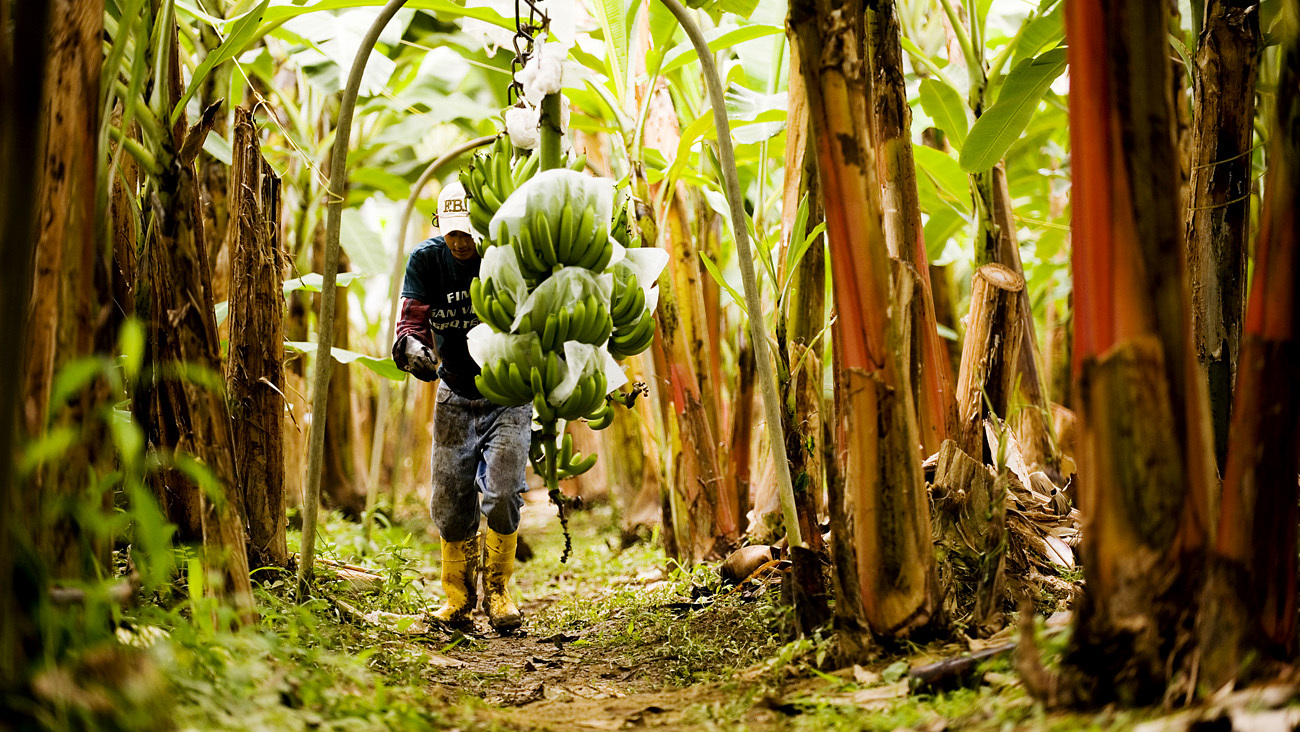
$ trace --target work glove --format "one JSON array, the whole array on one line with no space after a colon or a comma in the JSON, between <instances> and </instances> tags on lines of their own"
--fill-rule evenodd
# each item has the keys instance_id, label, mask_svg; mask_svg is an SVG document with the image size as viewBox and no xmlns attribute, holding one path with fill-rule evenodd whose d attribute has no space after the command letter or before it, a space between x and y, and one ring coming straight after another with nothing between
<instances>
[{"instance_id":1,"label":"work glove","mask_svg":"<svg viewBox=\"0 0 1300 732\"><path fill-rule=\"evenodd\" d=\"M437 380L438 361L432 350L417 338L410 334L400 337L394 345L392 354L394 361L398 368L411 374L422 381L429 382Z\"/></svg>"}]
</instances>

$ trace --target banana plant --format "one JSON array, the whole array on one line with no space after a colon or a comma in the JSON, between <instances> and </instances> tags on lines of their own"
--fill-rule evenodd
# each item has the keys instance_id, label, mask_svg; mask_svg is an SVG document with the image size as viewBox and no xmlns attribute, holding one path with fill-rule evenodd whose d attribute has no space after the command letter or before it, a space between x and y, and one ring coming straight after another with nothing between
<instances>
[{"instance_id":1,"label":"banana plant","mask_svg":"<svg viewBox=\"0 0 1300 732\"><path fill-rule=\"evenodd\" d=\"M952 158L936 151L916 152L917 165L929 180L918 186L922 204L940 202L925 226L931 254L962 227L965 218L973 225L973 267L997 261L1022 274L1027 269L1018 238L1019 222L1031 223L1033 231L1046 231L1058 243L1066 230L1065 223L1017 214L1009 178L1010 154L1026 152L1023 136L1046 98L1049 115L1058 115L1062 107L1049 88L1064 71L1066 62L1063 40L1063 4L1058 0L1043 0L1006 37L996 31L1010 19L1001 15L994 24L991 11L976 1L939 0L947 24L942 35L927 33L925 24L916 22L917 4L912 4L902 25L911 35L903 43L921 80L918 87L921 108L954 148L958 169L968 176L969 197L964 196ZM1020 390L1025 406L1013 416L1026 460L1057 476L1062 461L1050 427L1048 391L1032 315L1037 297L1045 295L1063 261L1035 270L1028 293L1019 298L1025 346L1019 358ZM943 60L917 43L944 44L960 49L960 59ZM957 60L966 71L963 77L950 72Z\"/></svg>"}]
</instances>

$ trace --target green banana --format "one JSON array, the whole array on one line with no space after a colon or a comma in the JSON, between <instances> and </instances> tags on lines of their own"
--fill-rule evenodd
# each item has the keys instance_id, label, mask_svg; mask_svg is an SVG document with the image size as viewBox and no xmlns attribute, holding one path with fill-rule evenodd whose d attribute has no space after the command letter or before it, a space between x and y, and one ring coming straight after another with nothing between
<instances>
[{"instance_id":1,"label":"green banana","mask_svg":"<svg viewBox=\"0 0 1300 732\"><path fill-rule=\"evenodd\" d=\"M603 371L597 371L595 374L595 387L592 392L591 401L585 413L590 413L596 410L604 401L605 396L608 392L608 383L605 375Z\"/></svg>"},{"instance_id":2,"label":"green banana","mask_svg":"<svg viewBox=\"0 0 1300 732\"><path fill-rule=\"evenodd\" d=\"M547 317L541 333L541 344L543 349L547 351L553 351L556 346L555 340L556 332L558 328L558 318L556 314L550 313Z\"/></svg>"},{"instance_id":3,"label":"green banana","mask_svg":"<svg viewBox=\"0 0 1300 732\"><path fill-rule=\"evenodd\" d=\"M501 301L502 305L511 316L512 319L517 310L517 303L515 297L511 291L507 290L496 290L493 295Z\"/></svg>"},{"instance_id":4,"label":"green banana","mask_svg":"<svg viewBox=\"0 0 1300 732\"><path fill-rule=\"evenodd\" d=\"M646 349L653 340L654 330L654 319L652 313L646 308L640 319L633 325L615 330L609 342L609 351L614 358L619 359L642 352Z\"/></svg>"},{"instance_id":5,"label":"green banana","mask_svg":"<svg viewBox=\"0 0 1300 732\"><path fill-rule=\"evenodd\" d=\"M570 325L571 321L568 309L561 308L557 314L557 324L554 348L561 348L563 343L569 340Z\"/></svg>"},{"instance_id":6,"label":"green banana","mask_svg":"<svg viewBox=\"0 0 1300 732\"><path fill-rule=\"evenodd\" d=\"M575 234L568 258L563 264L574 265L586 258L593 243L595 223L595 207L589 204L583 211L576 227Z\"/></svg>"},{"instance_id":7,"label":"green banana","mask_svg":"<svg viewBox=\"0 0 1300 732\"><path fill-rule=\"evenodd\" d=\"M506 383L511 391L517 398L521 399L521 403L525 403L532 400L532 392L530 384L526 381L518 364L516 363L509 363L506 375Z\"/></svg>"},{"instance_id":8,"label":"green banana","mask_svg":"<svg viewBox=\"0 0 1300 732\"><path fill-rule=\"evenodd\" d=\"M500 333L510 333L513 320L513 315L506 313L500 300L493 300L489 301L489 305L493 318L492 324Z\"/></svg>"},{"instance_id":9,"label":"green banana","mask_svg":"<svg viewBox=\"0 0 1300 732\"><path fill-rule=\"evenodd\" d=\"M532 221L534 230L533 239L538 243L542 262L546 265L548 272L552 270L558 262L556 246L554 240L554 231L544 211L536 214Z\"/></svg>"},{"instance_id":10,"label":"green banana","mask_svg":"<svg viewBox=\"0 0 1300 732\"><path fill-rule=\"evenodd\" d=\"M516 189L525 182L533 177L537 170L539 165L540 156L536 153L517 159L513 174L513 181Z\"/></svg>"},{"instance_id":11,"label":"green banana","mask_svg":"<svg viewBox=\"0 0 1300 732\"><path fill-rule=\"evenodd\" d=\"M498 361L486 365L475 379L475 383L481 393L491 401L502 406L517 406L527 402L527 399L520 399L519 395L512 393L507 384L503 383L499 377L498 368L504 362Z\"/></svg>"},{"instance_id":12,"label":"green banana","mask_svg":"<svg viewBox=\"0 0 1300 732\"><path fill-rule=\"evenodd\" d=\"M593 272L600 273L604 272L612 258L614 250L611 240L609 239L607 230L603 230L604 234L602 238L604 243L601 249L600 255L595 262L590 268Z\"/></svg>"},{"instance_id":13,"label":"green banana","mask_svg":"<svg viewBox=\"0 0 1300 732\"><path fill-rule=\"evenodd\" d=\"M510 237L509 244L514 250L523 275L527 279L535 279L536 275L528 261L524 246L521 237Z\"/></svg>"},{"instance_id":14,"label":"green banana","mask_svg":"<svg viewBox=\"0 0 1300 732\"><path fill-rule=\"evenodd\" d=\"M587 416L588 426L594 430L602 430L609 426L612 422L614 417L614 408L607 402L603 400L601 406L595 411Z\"/></svg>"},{"instance_id":15,"label":"green banana","mask_svg":"<svg viewBox=\"0 0 1300 732\"><path fill-rule=\"evenodd\" d=\"M564 468L558 471L558 478L565 479L576 477L586 472L592 468L597 461L598 456L594 453L587 456L580 461L568 463Z\"/></svg>"},{"instance_id":16,"label":"green banana","mask_svg":"<svg viewBox=\"0 0 1300 732\"><path fill-rule=\"evenodd\" d=\"M592 342L598 345L607 342L613 331L613 319L606 313L600 323L600 329L593 338Z\"/></svg>"},{"instance_id":17,"label":"green banana","mask_svg":"<svg viewBox=\"0 0 1300 732\"><path fill-rule=\"evenodd\" d=\"M577 222L572 202L566 201L560 215L557 245L557 253L560 263L567 264L570 258L576 233Z\"/></svg>"},{"instance_id":18,"label":"green banana","mask_svg":"<svg viewBox=\"0 0 1300 732\"><path fill-rule=\"evenodd\" d=\"M491 189L490 185L485 185L481 190L482 200L486 208L495 211L500 209L502 202L497 193Z\"/></svg>"},{"instance_id":19,"label":"green banana","mask_svg":"<svg viewBox=\"0 0 1300 732\"><path fill-rule=\"evenodd\" d=\"M581 340L585 332L588 314L586 301L580 301L575 304L570 312L569 322L570 328L567 334L569 340Z\"/></svg>"},{"instance_id":20,"label":"green banana","mask_svg":"<svg viewBox=\"0 0 1300 732\"><path fill-rule=\"evenodd\" d=\"M471 281L469 292L471 299L471 305L473 310L479 319L484 322L488 321L489 312L483 294L483 284L481 278L476 278Z\"/></svg>"},{"instance_id":21,"label":"green banana","mask_svg":"<svg viewBox=\"0 0 1300 732\"><path fill-rule=\"evenodd\" d=\"M547 391L544 387L544 379L538 367L533 367L530 372L530 381L533 393L533 402L534 408L537 412L539 420L544 423L553 422L556 418L554 409L547 400Z\"/></svg>"},{"instance_id":22,"label":"green banana","mask_svg":"<svg viewBox=\"0 0 1300 732\"><path fill-rule=\"evenodd\" d=\"M520 232L524 251L529 258L528 265L534 272L533 278L538 279L544 278L551 272L551 268L544 262L537 245L533 231L528 227L523 227Z\"/></svg>"},{"instance_id":23,"label":"green banana","mask_svg":"<svg viewBox=\"0 0 1300 732\"><path fill-rule=\"evenodd\" d=\"M493 177L490 181L494 189L494 193L498 194L503 201L513 190L513 178L511 172L511 153L507 150L499 150L494 157L494 164Z\"/></svg>"},{"instance_id":24,"label":"green banana","mask_svg":"<svg viewBox=\"0 0 1300 732\"><path fill-rule=\"evenodd\" d=\"M544 384L547 395L559 384L561 380L559 368L560 358L553 351L546 354L546 370Z\"/></svg>"},{"instance_id":25,"label":"green banana","mask_svg":"<svg viewBox=\"0 0 1300 732\"><path fill-rule=\"evenodd\" d=\"M561 442L560 453L558 457L561 464L567 465L573 454L573 444L571 435L566 432L563 437Z\"/></svg>"},{"instance_id":26,"label":"green banana","mask_svg":"<svg viewBox=\"0 0 1300 732\"><path fill-rule=\"evenodd\" d=\"M592 241L586 253L576 265L597 272L603 271L603 266L597 267L602 263L607 264L612 254L612 245L609 239L607 228L603 225L598 227Z\"/></svg>"},{"instance_id":27,"label":"green banana","mask_svg":"<svg viewBox=\"0 0 1300 732\"><path fill-rule=\"evenodd\" d=\"M490 388L484 375L481 373L475 377L475 383L478 390L482 395L490 401L501 406L509 406L510 400L497 392Z\"/></svg>"},{"instance_id":28,"label":"green banana","mask_svg":"<svg viewBox=\"0 0 1300 732\"><path fill-rule=\"evenodd\" d=\"M629 286L624 292L622 299L611 314L616 328L622 328L635 323L638 315L645 310L645 296L636 277L632 274Z\"/></svg>"}]
</instances>

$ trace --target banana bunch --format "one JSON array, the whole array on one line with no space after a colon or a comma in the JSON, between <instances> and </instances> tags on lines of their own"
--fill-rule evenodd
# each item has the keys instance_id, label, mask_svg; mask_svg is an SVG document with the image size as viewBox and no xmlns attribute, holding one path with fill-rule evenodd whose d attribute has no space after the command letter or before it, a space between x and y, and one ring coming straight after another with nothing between
<instances>
[{"instance_id":1,"label":"banana bunch","mask_svg":"<svg viewBox=\"0 0 1300 732\"><path fill-rule=\"evenodd\" d=\"M553 404L546 398L551 389L545 389L545 378L539 369L533 368L532 379L533 405L538 414L539 423L545 424L560 419L570 421L590 417L594 419L603 416L602 408L607 407L605 396L607 389L607 382L603 371L596 371L580 378L569 396L559 404Z\"/></svg>"},{"instance_id":2,"label":"banana bunch","mask_svg":"<svg viewBox=\"0 0 1300 732\"><path fill-rule=\"evenodd\" d=\"M474 311L480 321L487 323L494 329L502 333L509 333L514 320L517 304L512 293L505 289L497 289L492 278L476 278L471 281L470 290L471 303Z\"/></svg>"},{"instance_id":3,"label":"banana bunch","mask_svg":"<svg viewBox=\"0 0 1300 732\"><path fill-rule=\"evenodd\" d=\"M562 439L557 458L557 477L562 480L578 476L588 471L596 463L597 455L593 454L582 457L579 453L575 452L571 434L565 433ZM544 449L540 440L545 438L533 439L530 455L535 470L539 475L545 471L544 462L545 458Z\"/></svg>"},{"instance_id":4,"label":"banana bunch","mask_svg":"<svg viewBox=\"0 0 1300 732\"><path fill-rule=\"evenodd\" d=\"M475 383L480 393L496 404L509 407L524 405L534 401L534 392L531 383L518 363L514 362L507 363L505 359L499 359L483 365L480 372L475 378Z\"/></svg>"},{"instance_id":5,"label":"banana bunch","mask_svg":"<svg viewBox=\"0 0 1300 732\"><path fill-rule=\"evenodd\" d=\"M610 313L602 302L592 294L571 307L562 307L545 315L545 319L535 310L522 316L519 333L535 332L540 336L543 351L560 351L565 342L571 340L600 346L609 338L614 326Z\"/></svg>"},{"instance_id":6,"label":"banana bunch","mask_svg":"<svg viewBox=\"0 0 1300 732\"><path fill-rule=\"evenodd\" d=\"M617 206L610 228L610 235L626 249L640 248L641 244L641 237L638 231L634 229L628 215L629 207L634 206L634 202L629 198Z\"/></svg>"},{"instance_id":7,"label":"banana bunch","mask_svg":"<svg viewBox=\"0 0 1300 732\"><path fill-rule=\"evenodd\" d=\"M476 155L473 163L460 171L460 181L466 190L469 200L469 212L472 225L481 235L487 236L489 222L510 194L537 172L541 156L535 154L513 160L513 150L506 135L500 135L486 154Z\"/></svg>"},{"instance_id":8,"label":"banana bunch","mask_svg":"<svg viewBox=\"0 0 1300 732\"><path fill-rule=\"evenodd\" d=\"M518 234L511 237L508 243L514 249L526 278L532 280L543 279L561 266L579 266L598 273L603 272L613 255L613 247L607 225L597 223L594 206L589 205L582 211L576 211L572 202L567 202L558 214L541 210L530 212Z\"/></svg>"},{"instance_id":9,"label":"banana bunch","mask_svg":"<svg viewBox=\"0 0 1300 732\"><path fill-rule=\"evenodd\" d=\"M564 379L563 361L554 351L546 352L544 365L529 366L500 359L484 365L475 380L480 393L495 403L504 406L519 406L531 402L543 424L560 419L570 421L585 418L591 420L595 429L602 429L612 421L612 409L605 400L607 381L603 371L596 371L579 379L572 393L559 404L552 404L547 397Z\"/></svg>"},{"instance_id":10,"label":"banana bunch","mask_svg":"<svg viewBox=\"0 0 1300 732\"><path fill-rule=\"evenodd\" d=\"M503 359L491 362L483 366L475 382L482 394L493 402L503 406L517 406L540 400L545 403L547 394L563 381L562 360L555 352L546 352L542 366L521 366L515 362L507 362Z\"/></svg>"},{"instance_id":11,"label":"banana bunch","mask_svg":"<svg viewBox=\"0 0 1300 732\"><path fill-rule=\"evenodd\" d=\"M615 329L625 328L636 323L645 308L646 302L645 295L636 272L621 262L613 268L613 287L611 299L611 315Z\"/></svg>"},{"instance_id":12,"label":"banana bunch","mask_svg":"<svg viewBox=\"0 0 1300 732\"><path fill-rule=\"evenodd\" d=\"M615 329L608 343L608 351L616 359L622 359L642 352L648 348L653 339L655 328L655 322L653 314L648 308L643 308L639 318L630 324Z\"/></svg>"},{"instance_id":13,"label":"banana bunch","mask_svg":"<svg viewBox=\"0 0 1300 732\"><path fill-rule=\"evenodd\" d=\"M594 412L590 413L585 417L588 421L588 426L594 430L602 430L612 424L614 417L614 410L612 405L606 400Z\"/></svg>"}]
</instances>

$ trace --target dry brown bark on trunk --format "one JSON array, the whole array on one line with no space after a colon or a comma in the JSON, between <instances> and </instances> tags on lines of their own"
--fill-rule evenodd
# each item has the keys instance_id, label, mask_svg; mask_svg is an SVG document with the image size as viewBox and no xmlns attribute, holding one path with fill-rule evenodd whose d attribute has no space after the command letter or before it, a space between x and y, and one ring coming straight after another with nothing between
<instances>
[{"instance_id":1,"label":"dry brown bark on trunk","mask_svg":"<svg viewBox=\"0 0 1300 732\"><path fill-rule=\"evenodd\" d=\"M668 268L660 279L660 304L656 312L657 330L653 349L665 438L682 449L673 451L672 490L678 509L673 512L678 529L691 525L690 537L678 535L675 541L683 559L690 561L712 555L725 556L738 539L738 520L734 486L727 486L718 447L715 402L721 399L719 383L711 383L712 347L707 341L701 262L688 217L691 206L683 184L677 183L673 189L663 190L663 182L650 187L640 166L634 184L637 221L644 245L660 246L671 253ZM661 79L655 88L638 88L638 96L651 95L643 133L645 147L656 149L665 155L674 155L680 142L677 113L665 81ZM662 201L661 209L652 203Z\"/></svg>"},{"instance_id":2,"label":"dry brown bark on trunk","mask_svg":"<svg viewBox=\"0 0 1300 732\"><path fill-rule=\"evenodd\" d=\"M1172 425L1175 417L1161 344L1153 335L1128 340L1098 359L1086 361L1080 383L1081 415L1084 425L1078 506L1087 518L1088 531L1081 552L1088 588L1078 615L1068 663L1085 676L1102 681L1091 690L1093 703L1112 698L1135 705L1161 698L1171 671L1179 673L1188 659L1176 647L1190 633L1194 614L1192 577L1184 568L1179 526L1187 494L1184 469ZM1080 686L1093 686L1094 682L1074 678Z\"/></svg>"},{"instance_id":3,"label":"dry brown bark on trunk","mask_svg":"<svg viewBox=\"0 0 1300 732\"><path fill-rule=\"evenodd\" d=\"M105 425L97 411L110 397L104 380L95 377L63 404L50 404L52 384L65 365L96 352L96 338L109 310L107 258L101 255L96 220L96 190L100 109L86 100L98 99L102 61L103 3L59 0L52 5L49 40L50 72L45 81L44 177L38 200L36 263L28 325L24 391L26 398L23 423L28 439L36 439L55 428L72 430L76 437L66 449L35 472L28 515L37 516L35 540L50 572L57 578L77 579L94 577L93 559L108 563L107 544L87 530L94 520L82 524L77 514L93 509L84 498L97 446L105 437ZM94 543L90 552L83 552L83 536ZM37 63L41 60L25 59L20 63Z\"/></svg>"},{"instance_id":4,"label":"dry brown bark on trunk","mask_svg":"<svg viewBox=\"0 0 1300 732\"><path fill-rule=\"evenodd\" d=\"M989 263L973 274L969 317L962 355L962 365L957 384L959 424L956 443L968 455L977 460L985 461L984 421L990 410L1000 419L1006 419L1016 383L1017 368L1023 330L1020 326L1020 305L1025 285L1023 277L1003 265Z\"/></svg>"},{"instance_id":5,"label":"dry brown bark on trunk","mask_svg":"<svg viewBox=\"0 0 1300 732\"><path fill-rule=\"evenodd\" d=\"M778 326L777 341L784 341L784 351L777 354L779 373L783 376L782 397L783 433L786 437L785 456L789 460L802 536L812 550L821 553L825 551L818 520L824 474L821 462L822 341L820 337L825 327L825 256L823 243L816 241L808 248L792 274L781 270L778 277L792 279ZM782 198L782 233L787 249L802 244L791 239L802 200L807 202L807 221L804 235L823 220L817 180L815 150L809 145L808 110L801 62L797 49L792 46L790 54L788 129L785 156L784 188Z\"/></svg>"},{"instance_id":6,"label":"dry brown bark on trunk","mask_svg":"<svg viewBox=\"0 0 1300 732\"><path fill-rule=\"evenodd\" d=\"M977 635L986 636L1000 629L1004 621L1002 608L1005 601L1006 525L1005 481L998 479L982 460L972 457L952 440L947 440L940 449L931 493L934 509L935 541L942 557L939 568L940 579L945 591L944 609L947 617L964 623Z\"/></svg>"},{"instance_id":7,"label":"dry brown bark on trunk","mask_svg":"<svg viewBox=\"0 0 1300 732\"><path fill-rule=\"evenodd\" d=\"M946 327L957 335L954 339L943 338L951 374L960 372L963 327L956 315L951 272L951 265L938 266L930 265L929 270L936 312L936 324Z\"/></svg>"},{"instance_id":8,"label":"dry brown bark on trunk","mask_svg":"<svg viewBox=\"0 0 1300 732\"><path fill-rule=\"evenodd\" d=\"M282 424L284 413L282 252L280 244L280 181L262 157L250 109L237 108L232 153L229 241L225 247L231 256L231 272L229 318L230 335L226 376L235 423L234 438L234 459L240 470L249 530L249 558L253 565L287 567L288 555L285 532L284 459Z\"/></svg>"},{"instance_id":9,"label":"dry brown bark on trunk","mask_svg":"<svg viewBox=\"0 0 1300 732\"><path fill-rule=\"evenodd\" d=\"M859 584L867 624L878 634L902 636L931 622L938 609L928 510L918 448L920 441L897 325L893 320L889 257L884 234L874 150L867 135L868 101L863 54L865 9L859 0L799 0L790 4L786 32L799 46L833 265L836 304L835 351L841 362L843 398L837 433L845 438L837 447L846 452L844 510L851 517Z\"/></svg>"},{"instance_id":10,"label":"dry brown bark on trunk","mask_svg":"<svg viewBox=\"0 0 1300 732\"><path fill-rule=\"evenodd\" d=\"M1016 414L1011 416L1011 422L1016 431L1023 457L1028 465L1043 470L1059 483L1064 482L1060 473L1060 460L1050 432L1050 406L1028 292L1026 289L1019 299L1020 318L1022 334L1018 371L1020 393L1025 406ZM989 173L992 196L992 219L997 231L996 247L992 261L1005 265L1023 277L1023 271L1009 191L1004 166L1000 163Z\"/></svg>"},{"instance_id":11,"label":"dry brown bark on trunk","mask_svg":"<svg viewBox=\"0 0 1300 732\"><path fill-rule=\"evenodd\" d=\"M689 237L695 246L683 248L683 256L693 255L695 265L694 277L699 281L698 309L693 316L694 340L697 344L696 363L702 393L714 394L715 398L704 400L712 434L721 435L727 418L722 392L724 388L719 351L723 342L723 329L724 319L721 297L721 287L707 272L701 255L706 255L716 262L720 262L720 237L721 221L703 196L696 196L691 226L695 235ZM728 475L726 490L734 501L734 483ZM725 463L725 453L719 460Z\"/></svg>"},{"instance_id":12,"label":"dry brown bark on trunk","mask_svg":"<svg viewBox=\"0 0 1300 732\"><path fill-rule=\"evenodd\" d=\"M228 166L203 150L198 157L198 176L200 183L200 198L205 229L209 246L209 259L214 265L213 287L216 301L228 300L228 286L231 263L231 253L227 245L227 229L233 206L229 199L230 178L234 162ZM211 69L202 83L198 96L202 109L220 100L230 87L233 64L223 63ZM204 23L198 27L202 46L208 54L214 52L223 40L211 25ZM229 126L226 114L222 114L214 123L212 132L228 140ZM224 17L224 10L219 4L208 9L218 17Z\"/></svg>"},{"instance_id":13,"label":"dry brown bark on trunk","mask_svg":"<svg viewBox=\"0 0 1300 732\"><path fill-rule=\"evenodd\" d=\"M1137 705L1188 692L1196 666L1190 648L1210 505L1211 456L1204 385L1197 379L1188 318L1174 106L1167 45L1169 15L1165 4L1134 0L1103 0L1066 5L1072 101L1070 111L1074 174L1073 260L1075 317L1073 357L1080 425L1078 505L1088 524L1081 551L1087 590L1077 613L1060 685L1067 699L1092 704L1114 701Z\"/></svg>"},{"instance_id":14,"label":"dry brown bark on trunk","mask_svg":"<svg viewBox=\"0 0 1300 732\"><path fill-rule=\"evenodd\" d=\"M1050 377L1050 387L1051 401L1056 405L1068 405L1073 403L1073 397L1071 371L1071 348L1073 324L1072 297L1063 305L1055 303L1049 306L1047 317L1048 340L1047 351L1044 355L1046 370ZM1062 440L1061 435L1054 430L1054 434L1059 444ZM1065 455L1061 449L1063 460Z\"/></svg>"},{"instance_id":15,"label":"dry brown bark on trunk","mask_svg":"<svg viewBox=\"0 0 1300 732\"><path fill-rule=\"evenodd\" d=\"M882 195L885 234L891 255L911 264L918 271L920 292L912 304L918 350L913 353L918 377L912 385L924 454L933 454L956 427L956 406L946 352L936 329L936 313L929 275L928 256L924 240L911 139L911 114L904 78L900 29L894 0L869 0L867 18L868 58L871 64L870 92L871 116Z\"/></svg>"},{"instance_id":16,"label":"dry brown bark on trunk","mask_svg":"<svg viewBox=\"0 0 1300 732\"><path fill-rule=\"evenodd\" d=\"M113 306L123 318L134 314L134 287L136 276L136 259L141 233L141 221L135 200L140 176L138 166L130 155L118 155L119 146L111 146L110 159L118 159L117 171L111 182L109 209L112 231L112 259L110 273L112 284ZM133 124L124 134L138 141L139 137L137 125ZM121 109L120 103L114 114L114 125L120 127Z\"/></svg>"},{"instance_id":17,"label":"dry brown bark on trunk","mask_svg":"<svg viewBox=\"0 0 1300 732\"><path fill-rule=\"evenodd\" d=\"M698 253L691 236L683 193L680 189L670 198L661 226L663 246L673 255L669 265L673 288L675 317L670 321L660 320L660 331L674 319L677 332L672 340L673 356L668 365L669 384L678 416L683 449L693 452L686 474L694 473L694 485L687 487L679 479L678 484L692 500L694 514L711 514L696 529L709 531L697 535L696 542L704 544L704 556L725 556L738 538L735 498L725 486L713 425L717 406L709 406L720 398L720 384L708 385L709 349L705 341L707 330L704 321L703 292ZM664 292L662 278L660 290Z\"/></svg>"},{"instance_id":18,"label":"dry brown bark on trunk","mask_svg":"<svg viewBox=\"0 0 1300 732\"><path fill-rule=\"evenodd\" d=\"M1235 679L1267 674L1272 663L1290 664L1297 651L1297 556L1286 549L1297 544L1297 473L1300 469L1300 387L1295 376L1300 373L1300 233L1297 211L1300 203L1300 104L1293 93L1277 99L1277 119L1273 130L1250 303L1243 332L1219 522L1204 595L1200 638L1204 673L1213 689ZM1279 89L1300 87L1300 39L1289 38L1282 48ZM1300 3L1290 2L1292 13Z\"/></svg>"},{"instance_id":19,"label":"dry brown bark on trunk","mask_svg":"<svg viewBox=\"0 0 1300 732\"><path fill-rule=\"evenodd\" d=\"M221 377L221 362L209 267L194 161L217 109L208 109L193 131L182 114L166 139L157 141L157 158L161 172L151 183L146 207L153 219L142 247L136 291L137 311L147 327L145 374L133 402L137 417L155 451L174 454L178 465L188 457L211 479L206 492L200 489L195 470L170 470L154 475L153 482L170 511L186 522L195 522L204 545L205 568L223 578L212 590L226 595L240 611L240 619L247 623L255 618L248 563L241 486L234 457L231 420ZM172 103L179 99L181 84L176 26L163 31L171 34L169 76L163 80ZM181 530L192 532L195 527L189 523Z\"/></svg>"},{"instance_id":20,"label":"dry brown bark on trunk","mask_svg":"<svg viewBox=\"0 0 1300 732\"><path fill-rule=\"evenodd\" d=\"M665 508L665 539L680 561L694 562L707 557L722 558L738 538L734 502L723 502L721 486L724 477L701 391L695 350L698 331L690 326L692 305L702 301L697 263L682 256L683 250L694 252L684 214L684 203L676 192L670 190L663 221L657 221L650 207L637 206L637 216L644 243L659 242L672 253L666 274L659 281L660 298L656 313L656 335L650 351L653 355L661 413L673 463ZM663 118L654 132L656 144L663 145L676 138L675 121L667 119L671 107L659 111ZM636 196L641 202L654 200L644 178L638 175ZM652 144L651 131L647 121L647 145Z\"/></svg>"},{"instance_id":21,"label":"dry brown bark on trunk","mask_svg":"<svg viewBox=\"0 0 1300 732\"><path fill-rule=\"evenodd\" d=\"M1191 131L1190 174L1187 202L1186 243L1192 299L1192 328L1201 377L1208 385L1218 467L1225 467L1233 386L1245 307L1246 255L1250 224L1251 171L1255 110L1255 78L1260 39L1258 3L1253 0L1209 0L1206 4L1205 23L1198 42L1193 76L1194 124Z\"/></svg>"},{"instance_id":22,"label":"dry brown bark on trunk","mask_svg":"<svg viewBox=\"0 0 1300 732\"><path fill-rule=\"evenodd\" d=\"M839 448L848 439L844 423L838 418L839 412L846 404L845 383L837 349L832 354L833 395L823 422L823 461L826 473L832 568L835 591L834 621L837 661L845 665L859 662L869 657L875 645L866 617L859 576L855 543L855 515L851 510L847 490L845 452Z\"/></svg>"},{"instance_id":23,"label":"dry brown bark on trunk","mask_svg":"<svg viewBox=\"0 0 1300 732\"><path fill-rule=\"evenodd\" d=\"M755 397L754 385L755 373L754 353L741 332L737 358L737 383L732 402L731 411L732 428L729 447L732 476L735 483L738 512L738 532L742 534L748 530L748 513L751 500L752 473L751 454Z\"/></svg>"},{"instance_id":24,"label":"dry brown bark on trunk","mask_svg":"<svg viewBox=\"0 0 1300 732\"><path fill-rule=\"evenodd\" d=\"M197 520L207 556L206 565L224 576L224 590L249 619L253 607L237 468L232 454L233 440L228 407L219 381L196 381L195 367L214 377L221 369L214 312L202 307L202 280L209 275L199 262L204 237L196 209L197 185L192 168L182 166L175 160L164 169L152 202L156 233L146 241L138 293L145 301L139 309L148 315L149 336L146 361L153 373L136 397L145 403L147 431L156 449L170 450L179 455L189 456L201 463L222 490L209 499L187 473L174 469L158 476L165 496L183 499L181 519Z\"/></svg>"}]
</instances>

